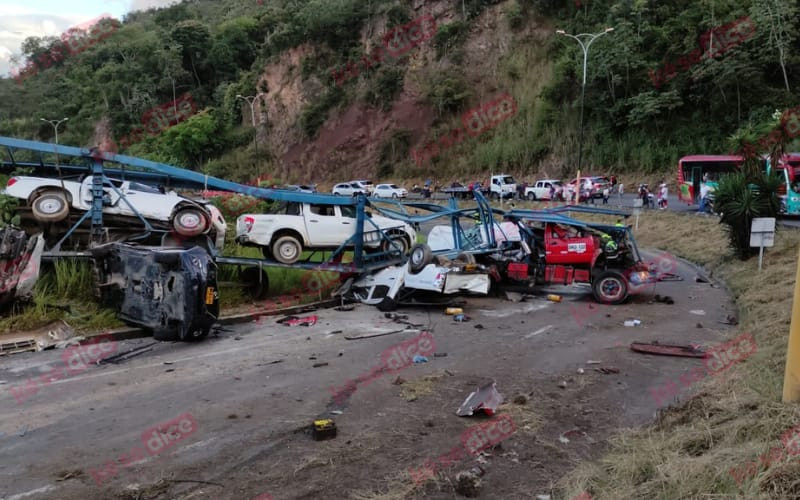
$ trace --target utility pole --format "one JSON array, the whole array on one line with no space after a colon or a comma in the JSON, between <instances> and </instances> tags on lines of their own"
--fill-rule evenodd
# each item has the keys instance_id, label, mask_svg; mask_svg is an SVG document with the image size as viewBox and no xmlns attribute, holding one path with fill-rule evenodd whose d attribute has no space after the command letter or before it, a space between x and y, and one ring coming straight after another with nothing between
<instances>
[{"instance_id":1,"label":"utility pole","mask_svg":"<svg viewBox=\"0 0 800 500\"><path fill-rule=\"evenodd\" d=\"M262 92L260 92L254 96L247 96L237 95L236 98L241 99L248 103L251 113L251 119L254 130L254 144L256 155L258 158L257 135L257 128L254 111L254 103L256 99L265 94ZM260 175L260 168L259 173Z\"/></svg>"},{"instance_id":2,"label":"utility pole","mask_svg":"<svg viewBox=\"0 0 800 500\"><path fill-rule=\"evenodd\" d=\"M601 36L613 31L615 28L606 28L603 32L592 34L583 33L576 35L569 34L562 30L557 30L556 33L565 36L575 39L580 46L583 52L583 65L582 84L579 141L578 163L577 168L580 172L582 160L583 133L584 125L584 105L586 78L587 72L588 54L589 48L594 41ZM589 39L585 43L584 39Z\"/></svg>"}]
</instances>

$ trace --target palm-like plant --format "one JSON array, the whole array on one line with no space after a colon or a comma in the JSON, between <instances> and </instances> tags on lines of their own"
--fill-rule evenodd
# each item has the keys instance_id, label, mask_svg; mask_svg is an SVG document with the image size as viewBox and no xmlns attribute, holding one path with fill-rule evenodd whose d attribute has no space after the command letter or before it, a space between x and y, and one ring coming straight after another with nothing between
<instances>
[{"instance_id":1,"label":"palm-like plant","mask_svg":"<svg viewBox=\"0 0 800 500\"><path fill-rule=\"evenodd\" d=\"M755 176L749 176L744 172L736 172L722 177L714 194L715 210L722 215L719 223L726 224L730 245L740 259L745 260L757 252L749 246L750 230L753 218L760 217L775 217L779 211L780 203L777 192L782 180L775 175L768 175L762 172Z\"/></svg>"}]
</instances>

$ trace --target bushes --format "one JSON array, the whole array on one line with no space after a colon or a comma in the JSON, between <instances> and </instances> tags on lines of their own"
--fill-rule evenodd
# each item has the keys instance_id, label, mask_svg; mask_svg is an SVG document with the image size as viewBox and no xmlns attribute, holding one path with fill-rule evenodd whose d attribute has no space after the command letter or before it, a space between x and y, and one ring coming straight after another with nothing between
<instances>
[{"instance_id":1,"label":"bushes","mask_svg":"<svg viewBox=\"0 0 800 500\"><path fill-rule=\"evenodd\" d=\"M377 173L379 177L387 177L395 174L394 165L408 158L411 141L411 131L406 129L400 129L394 131L388 140L381 145L379 159L379 165Z\"/></svg>"},{"instance_id":2,"label":"bushes","mask_svg":"<svg viewBox=\"0 0 800 500\"><path fill-rule=\"evenodd\" d=\"M405 72L401 68L391 67L381 67L371 81L369 88L366 93L365 100L372 105L380 108L384 111L389 111L395 98L403 90Z\"/></svg>"},{"instance_id":3,"label":"bushes","mask_svg":"<svg viewBox=\"0 0 800 500\"><path fill-rule=\"evenodd\" d=\"M308 137L312 139L316 136L317 132L327 119L328 111L341 102L344 94L341 88L337 86L329 88L325 94L318 100L307 103L300 115L299 122L302 129Z\"/></svg>"},{"instance_id":4,"label":"bushes","mask_svg":"<svg viewBox=\"0 0 800 500\"><path fill-rule=\"evenodd\" d=\"M455 71L436 73L427 84L426 93L426 97L429 103L435 107L440 115L441 114L460 111L471 95L467 84L459 73Z\"/></svg>"},{"instance_id":5,"label":"bushes","mask_svg":"<svg viewBox=\"0 0 800 500\"><path fill-rule=\"evenodd\" d=\"M437 50L437 57L441 58L449 54L456 60L460 59L457 53L467 39L469 32L469 24L464 21L454 21L454 22L441 26L438 30L434 38L434 45Z\"/></svg>"},{"instance_id":6,"label":"bushes","mask_svg":"<svg viewBox=\"0 0 800 500\"><path fill-rule=\"evenodd\" d=\"M776 217L780 207L780 202L776 191L782 182L777 176L760 173L754 177L748 177L743 171L723 176L720 180L719 185L715 192L715 211L721 214L720 223L726 225L730 245L739 259L745 260L755 254L756 250L749 246L751 222L755 217Z\"/></svg>"}]
</instances>

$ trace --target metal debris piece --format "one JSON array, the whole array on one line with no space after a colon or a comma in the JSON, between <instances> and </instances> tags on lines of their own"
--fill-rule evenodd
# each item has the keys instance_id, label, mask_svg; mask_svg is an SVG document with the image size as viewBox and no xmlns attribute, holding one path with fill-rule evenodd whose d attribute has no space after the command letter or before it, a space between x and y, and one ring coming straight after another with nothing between
<instances>
[{"instance_id":1,"label":"metal debris piece","mask_svg":"<svg viewBox=\"0 0 800 500\"><path fill-rule=\"evenodd\" d=\"M491 417L503 401L503 397L496 388L496 383L492 381L478 388L468 396L457 411L457 416L472 416L475 412L482 411Z\"/></svg>"},{"instance_id":2,"label":"metal debris piece","mask_svg":"<svg viewBox=\"0 0 800 500\"><path fill-rule=\"evenodd\" d=\"M319 362L321 363L316 363L311 366L314 368L327 366L330 364L327 362Z\"/></svg>"},{"instance_id":3,"label":"metal debris piece","mask_svg":"<svg viewBox=\"0 0 800 500\"><path fill-rule=\"evenodd\" d=\"M598 367L593 370L605 374L617 374L621 371L617 368L611 367Z\"/></svg>"},{"instance_id":4,"label":"metal debris piece","mask_svg":"<svg viewBox=\"0 0 800 500\"><path fill-rule=\"evenodd\" d=\"M630 344L630 349L637 352L659 355L684 357L703 358L706 356L705 351L697 345L677 345L661 344L657 342L648 343L644 342L634 342Z\"/></svg>"},{"instance_id":5,"label":"metal debris piece","mask_svg":"<svg viewBox=\"0 0 800 500\"><path fill-rule=\"evenodd\" d=\"M278 321L287 326L299 326L297 325L306 326L313 326L318 320L318 315L311 315L304 317L292 317L283 321Z\"/></svg>"}]
</instances>

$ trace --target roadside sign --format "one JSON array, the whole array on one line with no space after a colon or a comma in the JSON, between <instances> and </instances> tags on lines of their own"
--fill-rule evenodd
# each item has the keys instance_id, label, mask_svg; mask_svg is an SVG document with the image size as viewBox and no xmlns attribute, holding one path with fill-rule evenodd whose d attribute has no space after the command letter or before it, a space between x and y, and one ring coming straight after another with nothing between
<instances>
[{"instance_id":1,"label":"roadside sign","mask_svg":"<svg viewBox=\"0 0 800 500\"><path fill-rule=\"evenodd\" d=\"M633 214L636 218L635 225L635 229L638 230L638 228L639 216L640 216L643 204L643 200L640 198L638 198L634 200L633 205Z\"/></svg>"},{"instance_id":2,"label":"roadside sign","mask_svg":"<svg viewBox=\"0 0 800 500\"><path fill-rule=\"evenodd\" d=\"M774 218L753 218L751 226L750 247L759 247L759 271L761 270L762 266L764 247L774 247L774 239L776 219Z\"/></svg>"}]
</instances>

